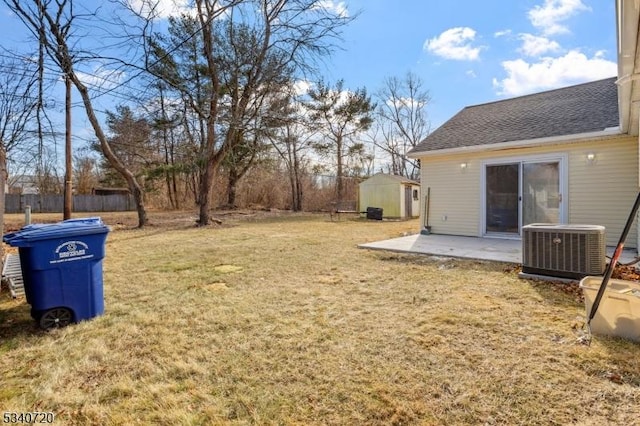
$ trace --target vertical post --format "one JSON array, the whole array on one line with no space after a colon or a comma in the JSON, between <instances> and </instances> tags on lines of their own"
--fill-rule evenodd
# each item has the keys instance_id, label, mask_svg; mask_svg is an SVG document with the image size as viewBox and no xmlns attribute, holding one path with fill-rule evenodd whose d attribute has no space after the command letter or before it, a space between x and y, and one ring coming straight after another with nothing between
<instances>
[{"instance_id":1,"label":"vertical post","mask_svg":"<svg viewBox=\"0 0 640 426\"><path fill-rule=\"evenodd\" d=\"M66 96L65 97L65 112L66 117L65 124L66 129L65 140L65 174L64 197L63 219L66 220L71 218L72 206L72 167L71 124L71 81L67 73L65 79Z\"/></svg>"},{"instance_id":2,"label":"vertical post","mask_svg":"<svg viewBox=\"0 0 640 426\"><path fill-rule=\"evenodd\" d=\"M25 225L30 225L31 223L31 207L30 205L26 205L25 208Z\"/></svg>"},{"instance_id":3,"label":"vertical post","mask_svg":"<svg viewBox=\"0 0 640 426\"><path fill-rule=\"evenodd\" d=\"M6 185L8 176L7 169L7 164L6 151L4 141L0 138L0 189L1 193L0 198L0 236L4 235L4 217L6 206L5 201ZM0 267L4 269L4 246L0 243Z\"/></svg>"}]
</instances>

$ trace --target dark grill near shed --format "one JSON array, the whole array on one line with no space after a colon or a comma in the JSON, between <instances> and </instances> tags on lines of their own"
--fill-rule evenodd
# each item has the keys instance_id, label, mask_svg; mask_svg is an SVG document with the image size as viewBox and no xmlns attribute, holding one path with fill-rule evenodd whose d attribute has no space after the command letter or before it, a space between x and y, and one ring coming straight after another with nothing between
<instances>
[{"instance_id":1,"label":"dark grill near shed","mask_svg":"<svg viewBox=\"0 0 640 426\"><path fill-rule=\"evenodd\" d=\"M382 208L374 207L367 207L366 213L366 217L367 219L378 220L382 220L383 216L383 210Z\"/></svg>"}]
</instances>

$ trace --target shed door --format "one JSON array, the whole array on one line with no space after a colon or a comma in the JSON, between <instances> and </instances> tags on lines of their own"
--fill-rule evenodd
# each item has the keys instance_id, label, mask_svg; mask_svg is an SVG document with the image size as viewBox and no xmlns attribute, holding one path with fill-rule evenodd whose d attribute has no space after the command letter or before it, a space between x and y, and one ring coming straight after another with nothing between
<instances>
[{"instance_id":1,"label":"shed door","mask_svg":"<svg viewBox=\"0 0 640 426\"><path fill-rule=\"evenodd\" d=\"M409 218L413 217L412 206L413 202L412 201L412 187L408 185L405 188L404 194L405 208L404 217L408 217Z\"/></svg>"}]
</instances>

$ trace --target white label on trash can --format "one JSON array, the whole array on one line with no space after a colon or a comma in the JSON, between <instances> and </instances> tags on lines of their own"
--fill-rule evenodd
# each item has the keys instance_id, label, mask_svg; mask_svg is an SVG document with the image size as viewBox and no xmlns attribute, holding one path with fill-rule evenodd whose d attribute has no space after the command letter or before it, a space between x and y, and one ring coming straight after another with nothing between
<instances>
[{"instance_id":1,"label":"white label on trash can","mask_svg":"<svg viewBox=\"0 0 640 426\"><path fill-rule=\"evenodd\" d=\"M71 261L81 260L91 258L95 256L92 254L86 254L88 249L89 248L87 244L81 241L68 241L61 244L55 249L55 253L54 260L49 261L51 264Z\"/></svg>"}]
</instances>

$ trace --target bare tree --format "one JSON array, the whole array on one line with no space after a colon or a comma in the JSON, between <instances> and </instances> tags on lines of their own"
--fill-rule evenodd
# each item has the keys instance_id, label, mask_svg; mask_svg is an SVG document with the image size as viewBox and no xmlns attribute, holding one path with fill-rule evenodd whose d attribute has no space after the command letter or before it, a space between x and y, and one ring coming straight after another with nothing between
<instances>
[{"instance_id":1,"label":"bare tree","mask_svg":"<svg viewBox=\"0 0 640 426\"><path fill-rule=\"evenodd\" d=\"M98 186L100 176L98 164L98 160L92 156L88 146L77 150L76 151L73 159L74 185L77 194L91 194L94 188Z\"/></svg>"},{"instance_id":2,"label":"bare tree","mask_svg":"<svg viewBox=\"0 0 640 426\"><path fill-rule=\"evenodd\" d=\"M304 197L302 180L306 161L305 154L311 147L311 143L316 133L316 127L303 110L303 105L295 94L294 90L290 87L285 93L281 100L284 104L279 115L273 118L275 122L273 131L269 133L269 138L280 159L284 162L288 175L291 194L291 210L296 211L302 211Z\"/></svg>"},{"instance_id":3,"label":"bare tree","mask_svg":"<svg viewBox=\"0 0 640 426\"><path fill-rule=\"evenodd\" d=\"M0 77L0 189L3 193L0 197L0 234L4 234L5 188L8 176L8 156L27 140L35 140L30 133L33 129L28 128L32 120L36 114L38 102L37 91L37 74L27 61L12 60L0 62L0 67L3 71ZM4 258L4 249L0 243L0 268Z\"/></svg>"},{"instance_id":4,"label":"bare tree","mask_svg":"<svg viewBox=\"0 0 640 426\"><path fill-rule=\"evenodd\" d=\"M160 82L154 85L157 88L159 96L156 110L153 115L153 128L155 137L158 139L159 151L164 160L163 164L160 168L155 170L155 175L163 175L165 182L167 195L171 208L176 209L180 209L180 202L178 194L178 178L179 172L178 161L178 138L176 137L177 129L181 119L180 115L167 105L165 94L164 85Z\"/></svg>"},{"instance_id":5,"label":"bare tree","mask_svg":"<svg viewBox=\"0 0 640 426\"><path fill-rule=\"evenodd\" d=\"M168 44L166 38L154 37L147 38L150 51L147 69L179 93L202 122L199 137L203 171L198 193L200 226L210 222L211 191L215 176L227 154L244 140L241 136L250 124L263 99L261 93L269 92L282 76L296 72L312 70L315 62L330 53L342 27L352 18L332 13L321 0L195 0L195 19L184 16L179 20L170 20L172 37ZM251 47L238 64L238 81L229 87L225 87L223 63L230 58L224 55L225 49L220 49L221 32L236 54L243 45ZM248 36L250 44L240 43L241 38L246 41Z\"/></svg>"},{"instance_id":6,"label":"bare tree","mask_svg":"<svg viewBox=\"0 0 640 426\"><path fill-rule=\"evenodd\" d=\"M146 110L147 121L151 131L149 148L154 148L154 153L149 154L154 156L154 161L147 165L145 173L145 184L150 184L154 181L163 182L169 208L178 209L185 203L197 199L197 188L200 176L200 163L198 154L199 146L197 139L202 123L191 111L181 99L173 97L174 93L168 90L163 82L154 78L149 86L151 98L142 103L141 107Z\"/></svg>"},{"instance_id":7,"label":"bare tree","mask_svg":"<svg viewBox=\"0 0 640 426\"><path fill-rule=\"evenodd\" d=\"M34 183L39 193L46 194L63 194L64 186L64 176L60 176L59 163L57 153L55 148L44 144L38 153L38 165L34 179Z\"/></svg>"},{"instance_id":8,"label":"bare tree","mask_svg":"<svg viewBox=\"0 0 640 426\"><path fill-rule=\"evenodd\" d=\"M44 46L44 50L49 58L56 64L65 76L69 79L80 95L89 121L100 144L103 154L109 162L125 179L131 191L135 201L138 215L138 226L142 228L147 222L147 216L143 198L143 190L133 174L112 151L93 106L92 97L87 86L82 81L75 68L83 58L94 58L95 54L76 52L72 48L79 40L72 40L75 22L89 16L74 13L73 0L58 0L54 2L47 0L4 0L5 4L19 17L41 46ZM90 14L94 19L96 14Z\"/></svg>"},{"instance_id":9,"label":"bare tree","mask_svg":"<svg viewBox=\"0 0 640 426\"><path fill-rule=\"evenodd\" d=\"M374 137L374 143L390 156L390 168L392 173L415 179L419 177L419 162L406 156L409 151L429 135L430 127L426 110L430 101L429 92L423 89L423 83L419 77L412 73L407 73L404 78L390 77L385 79L383 88L377 93L378 102L377 115L377 129L382 137Z\"/></svg>"}]
</instances>

